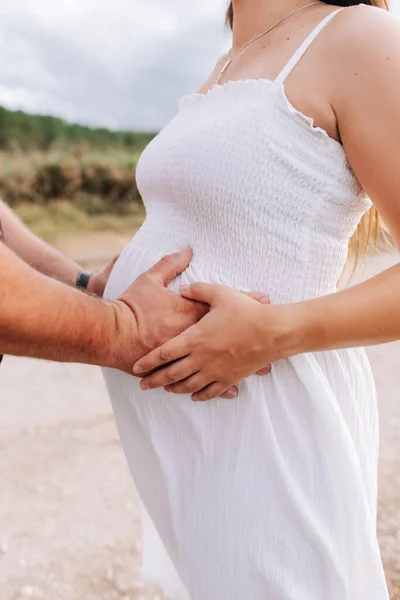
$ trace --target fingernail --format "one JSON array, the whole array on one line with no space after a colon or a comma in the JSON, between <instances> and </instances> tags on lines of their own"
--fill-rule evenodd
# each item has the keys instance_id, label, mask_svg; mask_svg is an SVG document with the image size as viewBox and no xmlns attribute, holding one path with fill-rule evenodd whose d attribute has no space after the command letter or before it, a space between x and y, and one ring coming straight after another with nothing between
<instances>
[{"instance_id":1,"label":"fingernail","mask_svg":"<svg viewBox=\"0 0 400 600\"><path fill-rule=\"evenodd\" d=\"M184 293L185 293L189 290L189 286L187 285L181 285L180 287L180 291Z\"/></svg>"},{"instance_id":2,"label":"fingernail","mask_svg":"<svg viewBox=\"0 0 400 600\"><path fill-rule=\"evenodd\" d=\"M259 301L262 303L269 304L270 302L270 297L267 295L266 295Z\"/></svg>"},{"instance_id":3,"label":"fingernail","mask_svg":"<svg viewBox=\"0 0 400 600\"><path fill-rule=\"evenodd\" d=\"M170 390L169 386L164 386L164 390L168 392L170 392Z\"/></svg>"},{"instance_id":4,"label":"fingernail","mask_svg":"<svg viewBox=\"0 0 400 600\"><path fill-rule=\"evenodd\" d=\"M147 382L143 381L140 384L141 389L144 391L148 390L149 388L149 384Z\"/></svg>"},{"instance_id":5,"label":"fingernail","mask_svg":"<svg viewBox=\"0 0 400 600\"><path fill-rule=\"evenodd\" d=\"M229 399L235 399L237 396L237 391L233 390L229 390L226 395L227 395L228 400Z\"/></svg>"},{"instance_id":6,"label":"fingernail","mask_svg":"<svg viewBox=\"0 0 400 600\"><path fill-rule=\"evenodd\" d=\"M133 371L134 373L138 373L142 372L142 367L141 369L140 363L136 363L133 368Z\"/></svg>"},{"instance_id":7,"label":"fingernail","mask_svg":"<svg viewBox=\"0 0 400 600\"><path fill-rule=\"evenodd\" d=\"M182 255L186 255L192 252L192 250L190 246L185 246L180 250L179 254Z\"/></svg>"}]
</instances>

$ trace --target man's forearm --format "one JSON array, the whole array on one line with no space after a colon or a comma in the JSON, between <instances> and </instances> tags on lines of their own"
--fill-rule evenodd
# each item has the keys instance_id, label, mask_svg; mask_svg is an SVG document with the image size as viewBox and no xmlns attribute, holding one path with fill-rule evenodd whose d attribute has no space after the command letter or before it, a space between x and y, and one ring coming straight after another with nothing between
<instances>
[{"instance_id":1,"label":"man's forearm","mask_svg":"<svg viewBox=\"0 0 400 600\"><path fill-rule=\"evenodd\" d=\"M7 247L0 245L0 354L9 354L34 357L67 362L80 362L108 366L115 366L115 357L118 353L119 327L119 312L124 308L117 303L108 303L84 294L75 289L37 273L21 260ZM133 344L135 340L133 331L124 334L132 333Z\"/></svg>"},{"instance_id":2,"label":"man's forearm","mask_svg":"<svg viewBox=\"0 0 400 600\"><path fill-rule=\"evenodd\" d=\"M22 223L16 215L4 202L0 201L0 218L2 222L7 245L25 262L43 274L74 286L77 276L82 269L77 263L37 237Z\"/></svg>"}]
</instances>

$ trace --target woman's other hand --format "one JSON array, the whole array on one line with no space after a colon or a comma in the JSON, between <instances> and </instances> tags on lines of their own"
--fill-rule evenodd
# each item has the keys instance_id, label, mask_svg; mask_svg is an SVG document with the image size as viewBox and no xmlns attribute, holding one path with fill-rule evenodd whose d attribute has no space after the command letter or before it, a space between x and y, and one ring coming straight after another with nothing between
<instances>
[{"instance_id":1,"label":"woman's other hand","mask_svg":"<svg viewBox=\"0 0 400 600\"><path fill-rule=\"evenodd\" d=\"M119 257L120 256L115 256L112 260L108 265L99 271L93 273L90 278L88 283L87 292L91 293L100 297L103 297L105 288L107 284L109 277L114 266Z\"/></svg>"}]
</instances>

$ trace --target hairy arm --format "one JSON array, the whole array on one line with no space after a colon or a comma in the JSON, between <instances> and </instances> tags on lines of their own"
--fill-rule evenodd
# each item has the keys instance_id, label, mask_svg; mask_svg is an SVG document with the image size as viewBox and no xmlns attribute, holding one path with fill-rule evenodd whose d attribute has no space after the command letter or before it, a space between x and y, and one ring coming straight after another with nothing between
<instances>
[{"instance_id":1,"label":"hairy arm","mask_svg":"<svg viewBox=\"0 0 400 600\"><path fill-rule=\"evenodd\" d=\"M0 219L3 226L5 238L8 246L25 262L41 273L59 280L70 285L74 285L78 274L83 270L75 261L70 258L65 256L60 252L33 234L20 220L17 216L4 202L0 200Z\"/></svg>"},{"instance_id":2,"label":"hairy arm","mask_svg":"<svg viewBox=\"0 0 400 600\"><path fill-rule=\"evenodd\" d=\"M169 283L189 265L192 255L190 248L185 248L176 254L162 257L153 267L138 277L124 293L114 302L107 302L82 293L71 287L47 277L32 269L4 245L0 243L0 354L4 353L67 362L78 362L117 368L131 374L133 365L140 357L174 337L198 321L209 309L202 304L187 300L168 289ZM234 397L238 391L232 389L227 391L226 397Z\"/></svg>"},{"instance_id":3,"label":"hairy arm","mask_svg":"<svg viewBox=\"0 0 400 600\"><path fill-rule=\"evenodd\" d=\"M45 276L32 269L4 245L0 244L0 353L28 356L67 362L82 362L92 364L113 365L118 339L118 305L104 302L96 298L83 294L77 290Z\"/></svg>"}]
</instances>

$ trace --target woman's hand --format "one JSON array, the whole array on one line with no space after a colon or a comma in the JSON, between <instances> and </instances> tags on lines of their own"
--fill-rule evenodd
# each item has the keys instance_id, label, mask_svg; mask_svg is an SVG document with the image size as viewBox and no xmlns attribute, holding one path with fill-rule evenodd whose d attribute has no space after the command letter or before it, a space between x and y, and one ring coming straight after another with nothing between
<instances>
[{"instance_id":1,"label":"woman's hand","mask_svg":"<svg viewBox=\"0 0 400 600\"><path fill-rule=\"evenodd\" d=\"M267 306L225 286L198 283L188 287L181 287L181 293L185 298L198 301L210 305L210 310L201 321L137 362L134 368L136 374L153 372L142 380L141 386L144 390L164 386L168 391L185 394L191 393L193 400L208 400L219 396L234 384L262 369L265 365L290 354L286 340L291 337L286 333L290 330L287 306Z\"/></svg>"},{"instance_id":2,"label":"woman's hand","mask_svg":"<svg viewBox=\"0 0 400 600\"><path fill-rule=\"evenodd\" d=\"M115 256L112 260L108 265L101 270L96 272L92 274L89 280L87 290L88 292L103 298L104 291L108 281L109 277L114 266L119 257L120 256Z\"/></svg>"}]
</instances>

